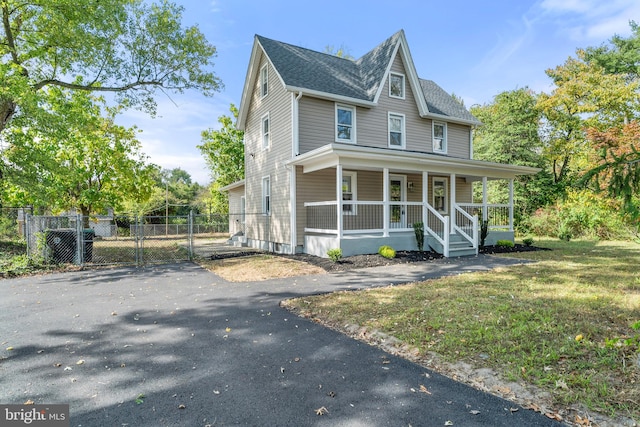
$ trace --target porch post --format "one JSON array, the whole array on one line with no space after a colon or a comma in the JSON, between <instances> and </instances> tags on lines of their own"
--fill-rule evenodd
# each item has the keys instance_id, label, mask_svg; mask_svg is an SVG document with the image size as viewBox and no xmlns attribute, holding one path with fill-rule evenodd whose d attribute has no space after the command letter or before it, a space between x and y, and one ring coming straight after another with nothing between
<instances>
[{"instance_id":1,"label":"porch post","mask_svg":"<svg viewBox=\"0 0 640 427\"><path fill-rule=\"evenodd\" d=\"M455 210L456 202L456 173L451 173L450 176L450 210L449 208L450 216L450 223L451 227L450 232L453 233L454 231L454 227L456 224L456 214Z\"/></svg>"},{"instance_id":2,"label":"porch post","mask_svg":"<svg viewBox=\"0 0 640 427\"><path fill-rule=\"evenodd\" d=\"M487 204L488 200L487 187L487 178L486 176L482 178L482 220L484 221L489 219L488 216L488 208Z\"/></svg>"},{"instance_id":3,"label":"porch post","mask_svg":"<svg viewBox=\"0 0 640 427\"><path fill-rule=\"evenodd\" d=\"M427 229L428 216L427 212L428 198L428 172L423 170L422 177L422 218L423 226Z\"/></svg>"},{"instance_id":4,"label":"porch post","mask_svg":"<svg viewBox=\"0 0 640 427\"><path fill-rule=\"evenodd\" d=\"M389 181L389 168L383 168L383 237L389 237L390 209L389 198L390 200Z\"/></svg>"},{"instance_id":5,"label":"porch post","mask_svg":"<svg viewBox=\"0 0 640 427\"><path fill-rule=\"evenodd\" d=\"M514 230L514 226L513 228L514 222L514 180L513 178L509 180L509 229L512 233Z\"/></svg>"},{"instance_id":6,"label":"porch post","mask_svg":"<svg viewBox=\"0 0 640 427\"><path fill-rule=\"evenodd\" d=\"M343 236L343 223L342 212L343 208L342 191L342 186L343 174L342 165L338 164L336 167L336 199L337 229L337 235L340 240Z\"/></svg>"}]
</instances>

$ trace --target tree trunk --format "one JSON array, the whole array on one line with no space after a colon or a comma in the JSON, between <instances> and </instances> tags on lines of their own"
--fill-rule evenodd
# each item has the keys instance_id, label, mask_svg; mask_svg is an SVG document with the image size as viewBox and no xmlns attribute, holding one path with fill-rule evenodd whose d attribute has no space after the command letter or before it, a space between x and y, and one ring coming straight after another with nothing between
<instances>
[{"instance_id":1,"label":"tree trunk","mask_svg":"<svg viewBox=\"0 0 640 427\"><path fill-rule=\"evenodd\" d=\"M87 229L90 228L89 222L90 208L89 206L80 206L80 209L82 217L83 229Z\"/></svg>"},{"instance_id":2,"label":"tree trunk","mask_svg":"<svg viewBox=\"0 0 640 427\"><path fill-rule=\"evenodd\" d=\"M13 101L2 99L4 100L0 100L0 132L2 132L11 119L15 113L17 105Z\"/></svg>"}]
</instances>

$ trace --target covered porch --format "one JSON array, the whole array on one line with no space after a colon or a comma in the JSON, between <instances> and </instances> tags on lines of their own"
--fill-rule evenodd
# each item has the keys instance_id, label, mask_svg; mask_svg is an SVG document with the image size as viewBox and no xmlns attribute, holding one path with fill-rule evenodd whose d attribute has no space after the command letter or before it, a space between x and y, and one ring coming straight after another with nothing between
<instances>
[{"instance_id":1,"label":"covered porch","mask_svg":"<svg viewBox=\"0 0 640 427\"><path fill-rule=\"evenodd\" d=\"M424 230L424 250L431 249L447 257L477 254L480 241L480 224L487 218L490 231L486 244L491 244L500 239L513 239L513 182L516 175L538 172L535 168L490 163L423 153L336 144L332 144L295 158L291 163L296 166L297 216L298 232L302 234L303 252L325 257L328 249L341 248L344 256L375 253L381 245L388 245L397 250L418 250L414 227ZM488 203L487 182L498 179L507 180L508 204ZM481 188L480 200L473 201L473 182Z\"/></svg>"}]
</instances>

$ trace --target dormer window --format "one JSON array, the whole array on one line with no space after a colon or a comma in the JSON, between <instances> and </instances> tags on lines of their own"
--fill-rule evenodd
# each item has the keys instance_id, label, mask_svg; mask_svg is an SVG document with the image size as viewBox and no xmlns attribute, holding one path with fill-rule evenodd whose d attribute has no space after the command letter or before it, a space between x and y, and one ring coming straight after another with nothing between
<instances>
[{"instance_id":1,"label":"dormer window","mask_svg":"<svg viewBox=\"0 0 640 427\"><path fill-rule=\"evenodd\" d=\"M394 98L405 99L405 76L401 74L390 73L389 80L389 96Z\"/></svg>"},{"instance_id":2,"label":"dormer window","mask_svg":"<svg viewBox=\"0 0 640 427\"><path fill-rule=\"evenodd\" d=\"M265 97L268 93L268 69L267 65L265 65L261 68L260 77L260 89L261 97Z\"/></svg>"},{"instance_id":3,"label":"dormer window","mask_svg":"<svg viewBox=\"0 0 640 427\"><path fill-rule=\"evenodd\" d=\"M447 128L446 123L440 122L433 122L433 151L437 153L447 153Z\"/></svg>"}]
</instances>

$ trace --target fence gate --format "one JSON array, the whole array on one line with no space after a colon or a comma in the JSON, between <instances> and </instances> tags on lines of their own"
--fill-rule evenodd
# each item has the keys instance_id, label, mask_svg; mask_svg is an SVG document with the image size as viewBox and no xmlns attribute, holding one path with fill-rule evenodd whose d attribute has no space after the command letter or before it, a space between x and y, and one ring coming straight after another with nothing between
<instances>
[{"instance_id":1,"label":"fence gate","mask_svg":"<svg viewBox=\"0 0 640 427\"><path fill-rule=\"evenodd\" d=\"M49 260L59 263L71 263L81 265L145 264L189 261L193 259L193 215L169 217L140 217L110 216L84 217L80 215L64 216L34 216L28 215L26 219L25 234L27 242L27 250L29 257Z\"/></svg>"}]
</instances>

